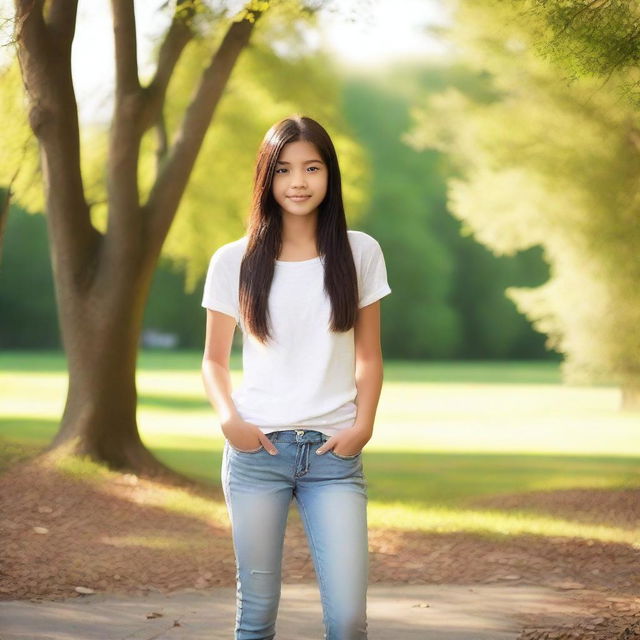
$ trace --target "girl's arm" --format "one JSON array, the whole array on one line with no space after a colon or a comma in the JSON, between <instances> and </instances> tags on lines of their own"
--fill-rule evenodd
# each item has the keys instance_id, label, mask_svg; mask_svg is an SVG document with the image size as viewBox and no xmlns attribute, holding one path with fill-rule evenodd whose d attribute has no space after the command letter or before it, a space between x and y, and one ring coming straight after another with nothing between
<instances>
[{"instance_id":1,"label":"girl's arm","mask_svg":"<svg viewBox=\"0 0 640 640\"><path fill-rule=\"evenodd\" d=\"M371 437L383 381L383 363L380 336L380 301L378 300L358 310L358 315L354 331L355 337L355 375L357 391L357 413L354 428Z\"/></svg>"},{"instance_id":2,"label":"girl's arm","mask_svg":"<svg viewBox=\"0 0 640 640\"><path fill-rule=\"evenodd\" d=\"M372 437L374 422L383 379L383 366L380 339L380 304L379 300L359 309L355 329L355 375L357 391L357 412L355 421L353 426L340 432L329 439L317 450L318 455L333 449L337 455L353 455L361 450Z\"/></svg>"},{"instance_id":3,"label":"girl's arm","mask_svg":"<svg viewBox=\"0 0 640 640\"><path fill-rule=\"evenodd\" d=\"M206 339L202 364L202 375L207 397L217 411L224 436L235 446L243 450L252 450L262 444L269 453L276 454L277 450L259 427L243 420L239 414L231 396L232 390L231 378L229 368L232 343L236 322L232 316L212 309L207 309Z\"/></svg>"},{"instance_id":4,"label":"girl's arm","mask_svg":"<svg viewBox=\"0 0 640 640\"><path fill-rule=\"evenodd\" d=\"M207 309L206 336L202 367L203 381L208 399L219 415L222 424L240 418L231 396L232 388L229 368L232 343L236 323L234 318L229 315L215 310Z\"/></svg>"}]
</instances>

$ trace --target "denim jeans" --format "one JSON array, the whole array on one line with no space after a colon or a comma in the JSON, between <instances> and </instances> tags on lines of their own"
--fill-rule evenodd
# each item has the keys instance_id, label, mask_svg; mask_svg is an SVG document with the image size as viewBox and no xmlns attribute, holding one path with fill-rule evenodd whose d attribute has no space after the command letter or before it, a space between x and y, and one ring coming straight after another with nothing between
<instances>
[{"instance_id":1,"label":"denim jeans","mask_svg":"<svg viewBox=\"0 0 640 640\"><path fill-rule=\"evenodd\" d=\"M239 451L226 440L223 455L221 477L224 494L231 522L236 564L237 597L234 640L274 640L276 631L276 620L280 598L282 577L281 572L283 545L289 506L294 497L304 526L320 590L325 632L324 640L367 640L366 596L369 570L367 515L367 483L363 471L361 452L351 456L340 456L330 451L317 456L316 451L329 437L321 432L308 429L291 429L266 434L279 453L271 455L261 446L253 451Z\"/></svg>"}]
</instances>

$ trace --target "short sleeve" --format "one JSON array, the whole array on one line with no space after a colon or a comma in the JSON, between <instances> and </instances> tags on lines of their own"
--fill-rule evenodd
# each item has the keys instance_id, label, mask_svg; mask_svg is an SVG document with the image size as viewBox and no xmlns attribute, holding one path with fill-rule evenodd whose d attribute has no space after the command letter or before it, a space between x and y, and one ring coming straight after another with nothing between
<instances>
[{"instance_id":1,"label":"short sleeve","mask_svg":"<svg viewBox=\"0 0 640 640\"><path fill-rule=\"evenodd\" d=\"M210 260L204 286L201 306L210 309L219 311L231 316L238 322L239 318L238 299L238 279L233 277L233 271L225 258L226 256L222 246L213 255Z\"/></svg>"},{"instance_id":2,"label":"short sleeve","mask_svg":"<svg viewBox=\"0 0 640 640\"><path fill-rule=\"evenodd\" d=\"M392 291L387 281L387 275L385 262L382 250L378 242L376 240L370 252L369 258L365 263L366 265L362 274L361 280L362 284L359 300L359 308L366 306L391 293Z\"/></svg>"}]
</instances>

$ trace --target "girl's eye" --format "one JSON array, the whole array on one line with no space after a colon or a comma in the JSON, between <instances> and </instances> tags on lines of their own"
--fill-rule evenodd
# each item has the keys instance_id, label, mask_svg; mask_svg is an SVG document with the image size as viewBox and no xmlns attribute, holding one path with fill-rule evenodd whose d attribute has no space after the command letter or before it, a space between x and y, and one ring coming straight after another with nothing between
<instances>
[{"instance_id":1,"label":"girl's eye","mask_svg":"<svg viewBox=\"0 0 640 640\"><path fill-rule=\"evenodd\" d=\"M283 167L282 167L275 170L275 173L279 173L282 171L287 171L287 169ZM320 170L320 168L316 166L312 166L308 168L310 169L314 169L318 171Z\"/></svg>"}]
</instances>

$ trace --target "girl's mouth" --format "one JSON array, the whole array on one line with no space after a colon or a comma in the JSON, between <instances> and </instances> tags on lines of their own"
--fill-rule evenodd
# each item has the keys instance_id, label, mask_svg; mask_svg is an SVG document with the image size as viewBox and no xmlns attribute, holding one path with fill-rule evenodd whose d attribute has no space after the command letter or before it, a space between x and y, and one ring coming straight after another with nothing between
<instances>
[{"instance_id":1,"label":"girl's mouth","mask_svg":"<svg viewBox=\"0 0 640 640\"><path fill-rule=\"evenodd\" d=\"M309 198L310 196L306 195L308 196L289 196L289 200L290 199L294 201L303 201Z\"/></svg>"}]
</instances>

